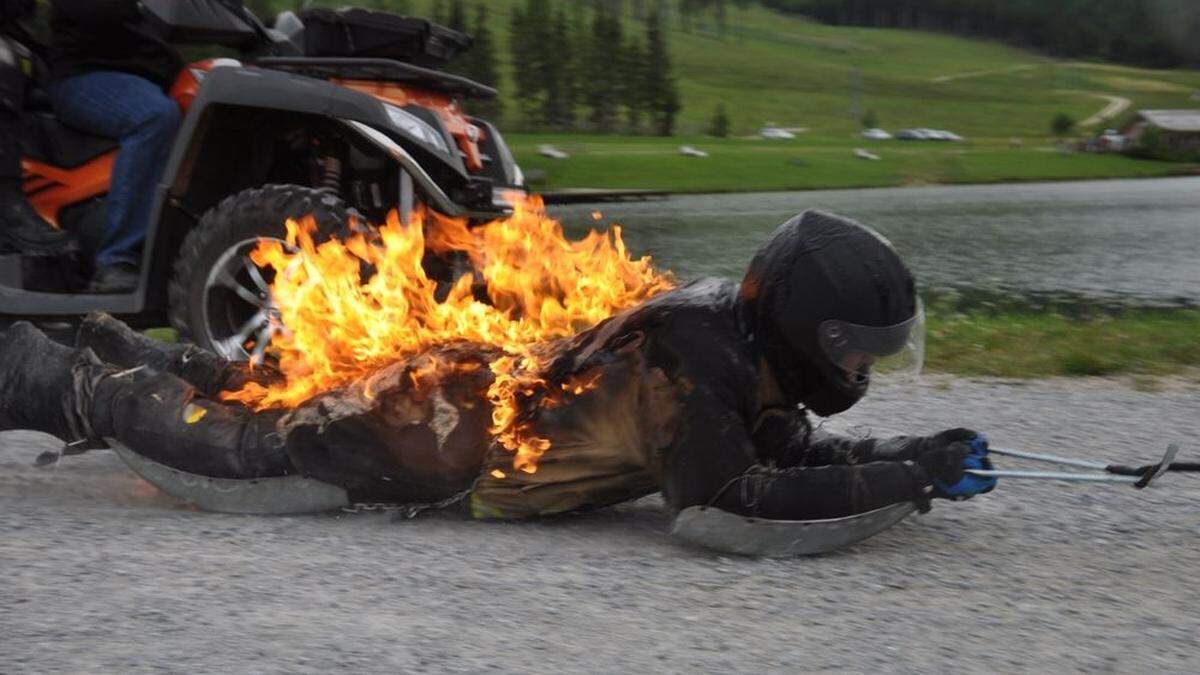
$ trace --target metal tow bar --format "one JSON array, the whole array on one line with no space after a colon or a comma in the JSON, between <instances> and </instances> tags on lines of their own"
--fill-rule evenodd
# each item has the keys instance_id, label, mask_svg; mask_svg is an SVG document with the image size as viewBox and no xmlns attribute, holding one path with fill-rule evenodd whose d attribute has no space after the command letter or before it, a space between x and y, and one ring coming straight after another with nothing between
<instances>
[{"instance_id":1,"label":"metal tow bar","mask_svg":"<svg viewBox=\"0 0 1200 675\"><path fill-rule=\"evenodd\" d=\"M1179 450L1178 444L1170 444L1159 463L1133 468L1118 464L1062 457L1052 455L1002 449L990 449L989 454L1000 455L1052 464L1082 468L1105 473L1076 473L1045 471L1003 470L986 470L968 469L966 473L983 477L1081 482L1097 482L1130 484L1139 489L1144 488L1168 471L1198 471L1195 464L1173 464Z\"/></svg>"}]
</instances>

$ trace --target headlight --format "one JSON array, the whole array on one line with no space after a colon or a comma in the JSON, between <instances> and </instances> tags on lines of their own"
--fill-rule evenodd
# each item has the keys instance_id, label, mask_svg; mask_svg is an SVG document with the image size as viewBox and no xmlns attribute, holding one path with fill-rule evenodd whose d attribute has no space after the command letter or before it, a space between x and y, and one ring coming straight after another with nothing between
<instances>
[{"instance_id":1,"label":"headlight","mask_svg":"<svg viewBox=\"0 0 1200 675\"><path fill-rule=\"evenodd\" d=\"M445 154L450 154L444 136L431 125L412 114L398 107L384 103L384 108L391 122L395 127L416 138L436 148Z\"/></svg>"}]
</instances>

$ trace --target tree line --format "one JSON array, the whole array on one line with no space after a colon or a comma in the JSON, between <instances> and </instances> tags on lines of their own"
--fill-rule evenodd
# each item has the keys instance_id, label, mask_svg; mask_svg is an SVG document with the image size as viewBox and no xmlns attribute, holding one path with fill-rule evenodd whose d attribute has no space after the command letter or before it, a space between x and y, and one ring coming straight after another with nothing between
<instances>
[{"instance_id":1,"label":"tree line","mask_svg":"<svg viewBox=\"0 0 1200 675\"><path fill-rule=\"evenodd\" d=\"M658 7L650 8L635 25L641 28L630 30L622 11L623 3L609 2L586 3L528 0L510 13L509 34L514 92L520 107L519 124L528 128L566 131L585 130L601 133L621 132L672 135L681 105Z\"/></svg>"},{"instance_id":2,"label":"tree line","mask_svg":"<svg viewBox=\"0 0 1200 675\"><path fill-rule=\"evenodd\" d=\"M517 109L505 111L500 100L466 102L471 113L526 130L672 135L682 104L673 71L663 16L676 0L526 0L514 4L507 16L499 15L486 0L433 0L431 5L403 0L352 0L354 6L408 14L429 7L430 20L474 37L473 48L446 66L445 70L497 88L511 86ZM292 0L247 0L248 6L266 15L304 3ZM507 79L496 33L507 29L509 50Z\"/></svg>"},{"instance_id":3,"label":"tree line","mask_svg":"<svg viewBox=\"0 0 1200 675\"><path fill-rule=\"evenodd\" d=\"M807 15L827 23L859 26L913 28L945 31L963 35L996 38L1057 56L1072 57L1091 57L1152 67L1169 67L1200 64L1200 4L1193 0L760 0L763 5L777 10Z\"/></svg>"}]
</instances>

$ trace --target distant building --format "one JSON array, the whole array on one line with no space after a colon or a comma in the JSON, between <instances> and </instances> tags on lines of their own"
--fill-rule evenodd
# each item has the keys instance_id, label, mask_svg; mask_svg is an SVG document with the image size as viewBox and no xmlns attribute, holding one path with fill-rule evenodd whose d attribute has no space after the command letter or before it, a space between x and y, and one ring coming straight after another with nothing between
<instances>
[{"instance_id":1,"label":"distant building","mask_svg":"<svg viewBox=\"0 0 1200 675\"><path fill-rule=\"evenodd\" d=\"M1182 152L1200 152L1200 108L1191 110L1140 110L1136 118L1122 130L1130 145L1137 145L1148 128L1153 127L1158 131L1158 141L1171 150Z\"/></svg>"}]
</instances>

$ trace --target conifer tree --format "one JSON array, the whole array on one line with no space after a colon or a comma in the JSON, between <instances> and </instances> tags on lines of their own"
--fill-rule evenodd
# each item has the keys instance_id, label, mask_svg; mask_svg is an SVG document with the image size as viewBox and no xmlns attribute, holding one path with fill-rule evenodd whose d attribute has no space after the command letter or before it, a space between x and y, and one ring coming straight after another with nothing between
<instances>
[{"instance_id":1,"label":"conifer tree","mask_svg":"<svg viewBox=\"0 0 1200 675\"><path fill-rule=\"evenodd\" d=\"M575 62L578 57L575 47L572 43L572 32L565 10L560 6L555 14L553 29L553 41L555 56L554 74L558 83L559 95L554 126L564 130L571 130L575 124L577 87Z\"/></svg>"},{"instance_id":2,"label":"conifer tree","mask_svg":"<svg viewBox=\"0 0 1200 675\"><path fill-rule=\"evenodd\" d=\"M449 11L446 21L446 25L453 30L465 33L469 32L467 24L466 12L463 0L451 0Z\"/></svg>"},{"instance_id":3,"label":"conifer tree","mask_svg":"<svg viewBox=\"0 0 1200 675\"><path fill-rule=\"evenodd\" d=\"M724 104L718 104L709 129L709 135L719 138L727 138L730 132L731 122L726 110Z\"/></svg>"},{"instance_id":4,"label":"conifer tree","mask_svg":"<svg viewBox=\"0 0 1200 675\"><path fill-rule=\"evenodd\" d=\"M464 72L466 76L478 82L495 88L499 88L500 78L496 58L495 44L490 23L489 13L486 2L478 2L475 7L474 23L470 31L474 39L472 50L468 52ZM468 105L472 113L499 124L503 111L503 104L500 98L487 101L473 101Z\"/></svg>"},{"instance_id":5,"label":"conifer tree","mask_svg":"<svg viewBox=\"0 0 1200 675\"><path fill-rule=\"evenodd\" d=\"M677 86L673 77L668 49L663 33L659 14L654 10L648 18L646 28L646 57L645 100L649 102L648 109L651 113L653 132L662 136L673 135L676 117L681 107Z\"/></svg>"},{"instance_id":6,"label":"conifer tree","mask_svg":"<svg viewBox=\"0 0 1200 675\"><path fill-rule=\"evenodd\" d=\"M620 72L614 72L614 63L621 44L621 24L613 9L602 4L595 11L592 22L591 37L588 53L590 65L588 69L587 88L587 100L590 111L589 121L593 130L604 133L611 132L614 128L618 112L617 98L620 94Z\"/></svg>"},{"instance_id":7,"label":"conifer tree","mask_svg":"<svg viewBox=\"0 0 1200 675\"><path fill-rule=\"evenodd\" d=\"M646 66L646 56L639 38L632 36L624 43L620 56L620 81L621 99L625 107L627 131L636 134L641 132L643 115L647 111L649 102L646 98L648 70Z\"/></svg>"},{"instance_id":8,"label":"conifer tree","mask_svg":"<svg viewBox=\"0 0 1200 675\"><path fill-rule=\"evenodd\" d=\"M520 127L528 129L536 128L536 118L538 108L536 54L534 47L535 39L531 32L530 22L525 10L519 6L514 6L510 18L510 51L513 65L514 91L520 106L521 120Z\"/></svg>"},{"instance_id":9,"label":"conifer tree","mask_svg":"<svg viewBox=\"0 0 1200 675\"><path fill-rule=\"evenodd\" d=\"M433 0L430 15L432 21L440 25L444 25L447 23L448 19L443 2L440 0Z\"/></svg>"}]
</instances>

